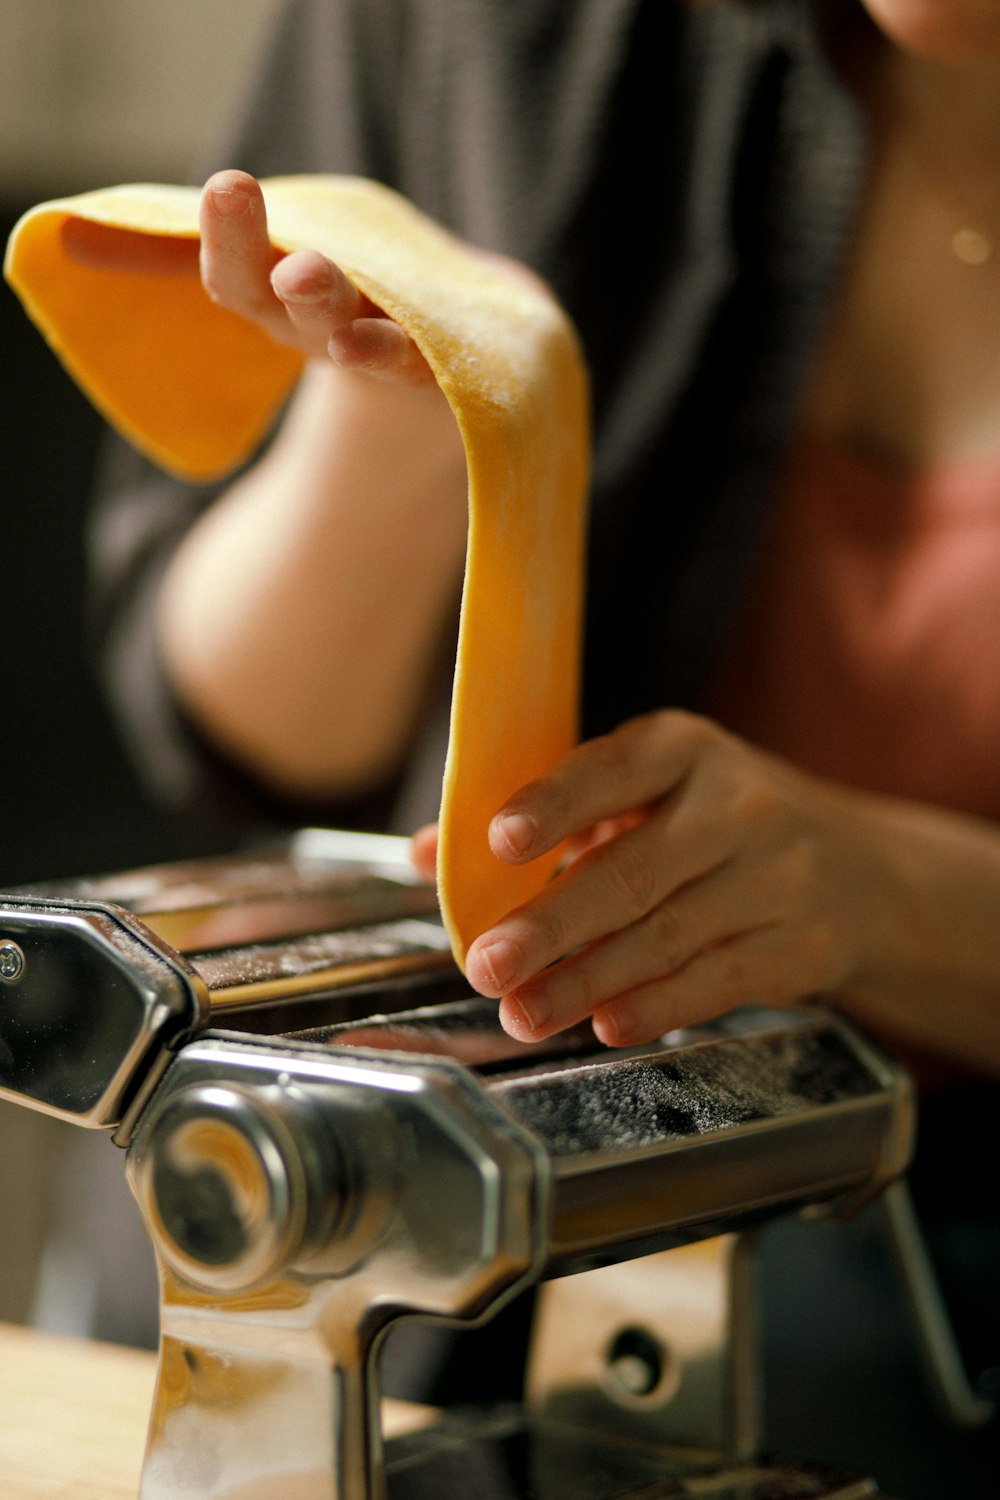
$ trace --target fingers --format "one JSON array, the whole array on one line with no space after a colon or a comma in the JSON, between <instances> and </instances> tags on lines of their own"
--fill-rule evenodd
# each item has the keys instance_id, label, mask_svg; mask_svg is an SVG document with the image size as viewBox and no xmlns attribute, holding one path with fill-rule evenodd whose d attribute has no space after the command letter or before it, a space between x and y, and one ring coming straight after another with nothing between
<instances>
[{"instance_id":1,"label":"fingers","mask_svg":"<svg viewBox=\"0 0 1000 1500\"><path fill-rule=\"evenodd\" d=\"M430 824L416 831L411 838L411 857L415 867L423 879L431 883L436 880L436 862L438 842L438 824Z\"/></svg>"},{"instance_id":2,"label":"fingers","mask_svg":"<svg viewBox=\"0 0 1000 1500\"><path fill-rule=\"evenodd\" d=\"M482 993L496 998L545 970L580 946L627 928L631 932L678 891L722 866L732 852L732 829L723 821L707 822L683 818L670 803L638 826L582 855L538 896L503 919L471 945L465 962L469 982ZM679 954L673 962L680 963L687 954Z\"/></svg>"},{"instance_id":3,"label":"fingers","mask_svg":"<svg viewBox=\"0 0 1000 1500\"><path fill-rule=\"evenodd\" d=\"M511 863L532 859L604 821L619 817L624 809L635 809L662 799L679 783L703 748L710 732L708 726L695 716L677 712L652 714L626 724L612 733L580 745L548 774L520 790L494 817L489 830L490 845L497 857Z\"/></svg>"},{"instance_id":4,"label":"fingers","mask_svg":"<svg viewBox=\"0 0 1000 1500\"><path fill-rule=\"evenodd\" d=\"M549 773L514 796L491 825L491 845L498 855L514 863L590 832L592 845L541 894L483 934L470 946L465 966L471 983L484 994L496 997L533 977L577 948L640 921L676 891L724 864L733 855L737 834L734 820L722 815L714 796L680 796L680 784L694 776L693 765L714 743L702 722L684 714L662 714L631 722L616 733L581 746ZM592 836L604 826L613 830L611 837Z\"/></svg>"},{"instance_id":5,"label":"fingers","mask_svg":"<svg viewBox=\"0 0 1000 1500\"><path fill-rule=\"evenodd\" d=\"M410 337L359 291L337 265L315 250L299 250L283 256L269 241L265 202L259 184L247 173L228 171L215 174L206 185L200 210L202 282L213 300L261 325L274 339L298 349L309 358L330 358L340 366L417 384L434 380L429 367Z\"/></svg>"},{"instance_id":6,"label":"fingers","mask_svg":"<svg viewBox=\"0 0 1000 1500\"><path fill-rule=\"evenodd\" d=\"M357 369L379 377L419 384L434 382L434 376L423 355L401 327L389 319L380 317L359 317L335 330L329 339L327 352L341 367Z\"/></svg>"},{"instance_id":7,"label":"fingers","mask_svg":"<svg viewBox=\"0 0 1000 1500\"><path fill-rule=\"evenodd\" d=\"M211 298L232 311L262 323L276 336L280 336L285 320L281 307L270 286L270 272L280 256L268 239L266 211L262 192L256 181L245 172L228 171L215 174L206 185L200 205L201 261L202 281Z\"/></svg>"},{"instance_id":8,"label":"fingers","mask_svg":"<svg viewBox=\"0 0 1000 1500\"><path fill-rule=\"evenodd\" d=\"M782 1006L792 1003L806 993L797 975L789 972L786 937L777 925L738 935L731 940L704 950L682 970L619 996L593 1011L593 1029L599 1040L609 1046L628 1046L650 1041L679 1026L695 1025L746 1004Z\"/></svg>"},{"instance_id":9,"label":"fingers","mask_svg":"<svg viewBox=\"0 0 1000 1500\"><path fill-rule=\"evenodd\" d=\"M730 864L686 886L634 924L593 943L504 994L501 1009L502 1024L521 1040L538 1040L571 1025L621 997L678 974L701 955L751 933L766 931L777 922L774 893L766 879L758 880L747 892L742 871ZM740 914L734 923L734 909Z\"/></svg>"},{"instance_id":10,"label":"fingers","mask_svg":"<svg viewBox=\"0 0 1000 1500\"><path fill-rule=\"evenodd\" d=\"M269 293L275 297L286 318L295 341L318 357L327 353L332 332L353 319L371 314L371 305L336 265L318 252L304 250L290 254L276 264L269 275Z\"/></svg>"},{"instance_id":11,"label":"fingers","mask_svg":"<svg viewBox=\"0 0 1000 1500\"><path fill-rule=\"evenodd\" d=\"M515 864L564 844L575 857L541 893L501 919L469 947L466 975L479 992L500 999L501 1024L519 1040L538 1040L592 1015L598 1037L615 1045L632 1044L746 1003L786 1005L804 996L839 987L852 961L852 914L843 910L836 873L844 855L829 816L816 814L817 789L792 770L706 721L668 711L626 724L614 734L582 746L547 774L514 795L491 824L491 843L497 856Z\"/></svg>"}]
</instances>

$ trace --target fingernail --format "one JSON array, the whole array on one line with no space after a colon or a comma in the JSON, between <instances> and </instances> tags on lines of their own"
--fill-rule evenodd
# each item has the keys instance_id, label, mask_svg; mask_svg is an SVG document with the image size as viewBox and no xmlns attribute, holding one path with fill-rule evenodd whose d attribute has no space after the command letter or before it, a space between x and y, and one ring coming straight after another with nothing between
<instances>
[{"instance_id":1,"label":"fingernail","mask_svg":"<svg viewBox=\"0 0 1000 1500\"><path fill-rule=\"evenodd\" d=\"M329 295L329 288L320 286L310 286L291 288L277 288L272 275L271 282L272 288L282 302L311 305L323 302Z\"/></svg>"},{"instance_id":2,"label":"fingernail","mask_svg":"<svg viewBox=\"0 0 1000 1500\"><path fill-rule=\"evenodd\" d=\"M217 188L212 190L212 199L214 208L220 216L228 218L236 218L246 214L250 205L250 200L245 192L229 189Z\"/></svg>"},{"instance_id":3,"label":"fingernail","mask_svg":"<svg viewBox=\"0 0 1000 1500\"><path fill-rule=\"evenodd\" d=\"M500 994L509 983L515 973L518 956L515 945L508 940L502 938L481 946L476 946L474 957L485 971L490 987Z\"/></svg>"},{"instance_id":4,"label":"fingernail","mask_svg":"<svg viewBox=\"0 0 1000 1500\"><path fill-rule=\"evenodd\" d=\"M506 997L501 1008L501 1022L507 1033L519 1040L534 1040L538 1032L551 1017L551 1009L544 1002L536 1000L526 1004L523 1000Z\"/></svg>"},{"instance_id":5,"label":"fingernail","mask_svg":"<svg viewBox=\"0 0 1000 1500\"><path fill-rule=\"evenodd\" d=\"M537 823L530 815L521 813L498 816L494 821L494 830L499 844L502 850L518 858L529 852L537 836Z\"/></svg>"},{"instance_id":6,"label":"fingernail","mask_svg":"<svg viewBox=\"0 0 1000 1500\"><path fill-rule=\"evenodd\" d=\"M524 1018L526 1024L534 1033L548 1023L552 1015L551 1005L541 997L533 997L529 1002L522 999L516 999L513 1003L518 1006Z\"/></svg>"},{"instance_id":7,"label":"fingernail","mask_svg":"<svg viewBox=\"0 0 1000 1500\"><path fill-rule=\"evenodd\" d=\"M332 290L332 279L326 267L312 266L306 279L299 279L295 285L278 287L275 282L275 277L283 263L280 260L271 272L270 281L272 288L284 302L309 303L317 303L329 298ZM278 281L288 278L279 275Z\"/></svg>"}]
</instances>

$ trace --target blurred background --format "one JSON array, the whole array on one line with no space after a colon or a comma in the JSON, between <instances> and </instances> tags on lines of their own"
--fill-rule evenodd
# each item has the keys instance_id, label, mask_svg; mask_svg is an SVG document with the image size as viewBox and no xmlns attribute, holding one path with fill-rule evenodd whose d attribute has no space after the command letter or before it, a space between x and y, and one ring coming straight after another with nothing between
<instances>
[{"instance_id":1,"label":"blurred background","mask_svg":"<svg viewBox=\"0 0 1000 1500\"><path fill-rule=\"evenodd\" d=\"M0 662L0 787L0 890L26 881L117 869L200 851L204 837L153 807L129 769L94 681L85 638L81 534L101 427L4 285L0 291ZM4 0L0 6L0 222L4 241L22 211L42 200L119 182L145 180L194 183L238 98L278 0L170 0L165 6L118 0ZM25 1321L34 1307L45 1245L51 1242L66 1165L80 1148L67 1144L72 1129L0 1102L0 1319ZM119 1158L109 1142L100 1137L84 1148Z\"/></svg>"}]
</instances>

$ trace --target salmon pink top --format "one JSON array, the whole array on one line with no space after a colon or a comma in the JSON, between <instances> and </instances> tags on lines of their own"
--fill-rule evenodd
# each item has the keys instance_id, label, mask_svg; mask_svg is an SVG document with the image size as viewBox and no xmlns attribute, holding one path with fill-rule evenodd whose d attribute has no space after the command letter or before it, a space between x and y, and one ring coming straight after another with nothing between
<instances>
[{"instance_id":1,"label":"salmon pink top","mask_svg":"<svg viewBox=\"0 0 1000 1500\"><path fill-rule=\"evenodd\" d=\"M818 436L801 439L791 456L766 551L742 620L708 697L706 711L748 739L811 770L859 787L924 800L989 817L1000 817L1000 455L958 460L912 470L859 456Z\"/></svg>"}]
</instances>

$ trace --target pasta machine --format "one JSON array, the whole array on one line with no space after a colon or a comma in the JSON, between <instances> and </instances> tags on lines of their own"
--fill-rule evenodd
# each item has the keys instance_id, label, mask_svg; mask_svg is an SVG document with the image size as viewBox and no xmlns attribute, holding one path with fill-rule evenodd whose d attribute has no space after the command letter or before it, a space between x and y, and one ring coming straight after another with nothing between
<instances>
[{"instance_id":1,"label":"pasta machine","mask_svg":"<svg viewBox=\"0 0 1000 1500\"><path fill-rule=\"evenodd\" d=\"M869 1480L759 1459L751 1260L755 1226L776 1213L843 1214L894 1182L909 1158L914 1114L908 1078L840 1019L821 1010L753 1012L618 1052L600 1047L587 1025L528 1048L501 1032L494 1004L473 995L452 963L432 890L413 873L405 840L307 829L269 850L13 891L0 899L0 1095L113 1136L156 1251L162 1291L159 1369L141 1488L143 1500L433 1500L469 1493L486 1500L657 1500L694 1495L730 1500L849 1500L878 1492ZM483 1324L529 1287L537 1299L522 1402L451 1407L388 1439L382 1433L379 1354L389 1331L405 1321L461 1328Z\"/></svg>"}]
</instances>

